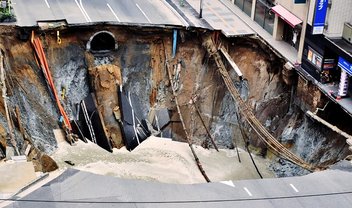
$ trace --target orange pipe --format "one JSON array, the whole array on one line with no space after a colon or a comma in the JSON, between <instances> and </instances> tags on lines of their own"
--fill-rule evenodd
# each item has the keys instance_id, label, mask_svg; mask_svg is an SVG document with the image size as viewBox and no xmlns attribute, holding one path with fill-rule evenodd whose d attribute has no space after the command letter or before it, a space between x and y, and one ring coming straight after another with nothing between
<instances>
[{"instance_id":1,"label":"orange pipe","mask_svg":"<svg viewBox=\"0 0 352 208\"><path fill-rule=\"evenodd\" d=\"M59 99L52 77L48 64L43 48L42 44L39 38L34 38L34 31L32 31L32 33L31 42L34 48L37 55L38 60L40 64L45 77L47 79L49 86L52 91L61 116L63 117L64 121L64 125L70 132L72 129L69 119Z\"/></svg>"}]
</instances>

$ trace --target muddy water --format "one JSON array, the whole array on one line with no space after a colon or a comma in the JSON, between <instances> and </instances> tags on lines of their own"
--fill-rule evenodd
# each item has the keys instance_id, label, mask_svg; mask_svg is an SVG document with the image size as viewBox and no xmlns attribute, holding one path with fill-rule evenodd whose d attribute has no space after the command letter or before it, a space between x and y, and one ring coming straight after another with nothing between
<instances>
[{"instance_id":1,"label":"muddy water","mask_svg":"<svg viewBox=\"0 0 352 208\"><path fill-rule=\"evenodd\" d=\"M168 183L178 183L182 184L197 183L204 183L205 181L198 169L194 161L193 157L187 144L179 142L175 142L164 138L151 137L144 142L132 152L128 152L125 148L115 149L112 154L100 148L92 143L87 143L80 142L75 146L71 146L64 142L59 142L59 149L53 156L61 169L69 168L74 168L99 174L131 179L138 179ZM235 150L225 150L223 149L218 152L214 150L208 150L196 145L195 150L205 170L212 182L219 181L249 179L254 179L259 177L252 164L247 152L240 149L239 155L241 159L241 163L239 163ZM254 156L254 160L257 162L259 169L264 177L274 177L273 173L267 168L270 161ZM75 164L73 167L63 161L69 160Z\"/></svg>"}]
</instances>

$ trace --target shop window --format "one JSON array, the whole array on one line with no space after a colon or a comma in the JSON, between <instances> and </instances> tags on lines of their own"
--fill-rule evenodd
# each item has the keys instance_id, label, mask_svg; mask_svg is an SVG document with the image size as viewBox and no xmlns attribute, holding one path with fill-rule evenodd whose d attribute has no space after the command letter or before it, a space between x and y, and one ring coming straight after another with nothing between
<instances>
[{"instance_id":1,"label":"shop window","mask_svg":"<svg viewBox=\"0 0 352 208\"><path fill-rule=\"evenodd\" d=\"M307 60L311 63L316 67L321 70L322 64L323 57L318 53L310 47L308 47L308 49Z\"/></svg>"},{"instance_id":2,"label":"shop window","mask_svg":"<svg viewBox=\"0 0 352 208\"><path fill-rule=\"evenodd\" d=\"M251 16L252 6L252 0L244 0L244 2L243 11L249 16Z\"/></svg>"},{"instance_id":3,"label":"shop window","mask_svg":"<svg viewBox=\"0 0 352 208\"><path fill-rule=\"evenodd\" d=\"M256 7L254 19L259 25L263 27L265 22L264 23L265 17L265 13L266 7L261 1L257 0L256 5Z\"/></svg>"},{"instance_id":4,"label":"shop window","mask_svg":"<svg viewBox=\"0 0 352 208\"><path fill-rule=\"evenodd\" d=\"M236 5L242 10L243 10L244 0L235 0L235 5Z\"/></svg>"},{"instance_id":5,"label":"shop window","mask_svg":"<svg viewBox=\"0 0 352 208\"><path fill-rule=\"evenodd\" d=\"M275 15L274 13L270 12L271 8L273 5L272 1L268 1L258 0L256 2L256 7L254 20L262 27L268 32L271 34L273 33L273 27L274 23Z\"/></svg>"},{"instance_id":6,"label":"shop window","mask_svg":"<svg viewBox=\"0 0 352 208\"><path fill-rule=\"evenodd\" d=\"M252 4L252 0L236 0L234 1L235 5L236 5L249 16L251 16Z\"/></svg>"},{"instance_id":7,"label":"shop window","mask_svg":"<svg viewBox=\"0 0 352 208\"><path fill-rule=\"evenodd\" d=\"M274 24L275 14L269 11L271 10L267 9L265 13L265 16L264 29L271 34L273 34L273 30Z\"/></svg>"}]
</instances>

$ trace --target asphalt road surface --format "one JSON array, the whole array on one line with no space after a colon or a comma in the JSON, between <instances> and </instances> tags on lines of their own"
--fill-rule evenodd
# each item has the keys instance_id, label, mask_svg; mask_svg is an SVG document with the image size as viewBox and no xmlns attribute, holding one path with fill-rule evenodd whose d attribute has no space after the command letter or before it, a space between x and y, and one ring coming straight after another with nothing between
<instances>
[{"instance_id":1,"label":"asphalt road surface","mask_svg":"<svg viewBox=\"0 0 352 208\"><path fill-rule=\"evenodd\" d=\"M69 25L91 24L105 22L112 22L118 24L137 24L160 25L173 25L184 26L185 22L172 8L172 7L163 0L12 0L13 6L17 20L16 25L21 26L36 26L38 21L49 21L66 20Z\"/></svg>"},{"instance_id":2,"label":"asphalt road surface","mask_svg":"<svg viewBox=\"0 0 352 208\"><path fill-rule=\"evenodd\" d=\"M6 207L26 207L30 208L49 207L131 207L197 207L201 208L208 207L229 207L254 208L252 207L269 208L315 208L313 207L326 208L336 207L343 208L347 208L351 207L352 201L352 173L347 171L339 170L330 170L311 174L306 176L300 177L235 181L229 181L220 183L198 184L186 185L168 184L131 180L120 179L108 176L103 176L76 170L68 169L62 175L26 196L18 198L12 197L12 203Z\"/></svg>"}]
</instances>

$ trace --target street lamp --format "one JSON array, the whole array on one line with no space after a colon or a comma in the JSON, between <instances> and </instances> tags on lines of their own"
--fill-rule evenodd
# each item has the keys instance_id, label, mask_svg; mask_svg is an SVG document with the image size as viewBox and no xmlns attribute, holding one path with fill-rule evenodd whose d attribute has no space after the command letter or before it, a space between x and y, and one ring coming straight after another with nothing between
<instances>
[{"instance_id":1,"label":"street lamp","mask_svg":"<svg viewBox=\"0 0 352 208\"><path fill-rule=\"evenodd\" d=\"M203 4L203 0L200 0L200 7L199 18L202 18Z\"/></svg>"}]
</instances>

